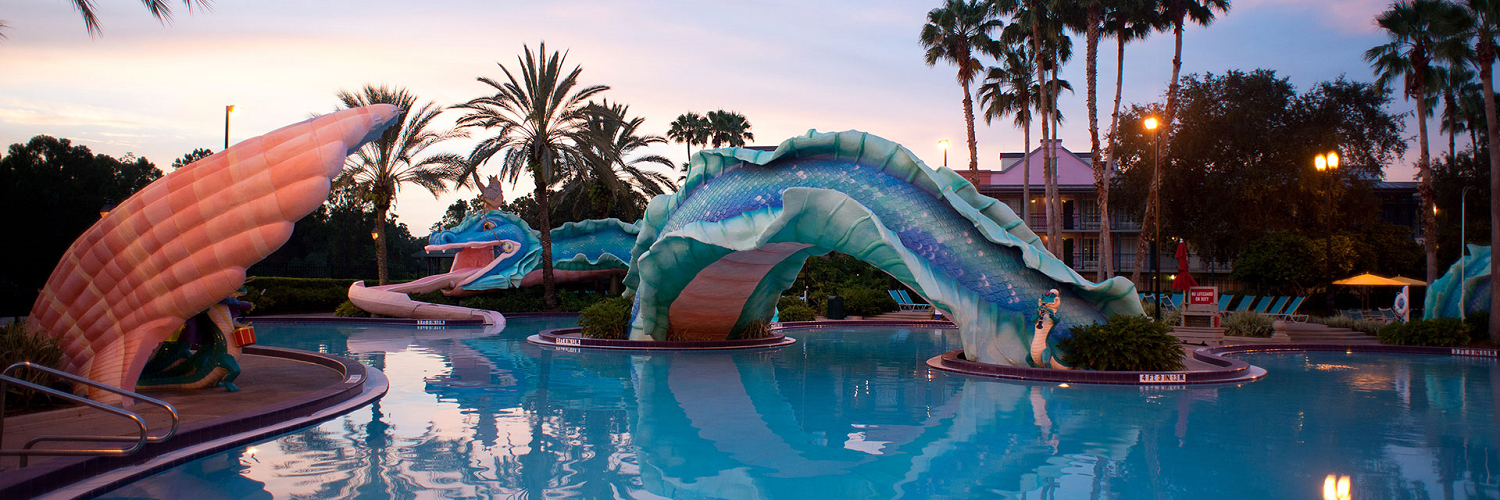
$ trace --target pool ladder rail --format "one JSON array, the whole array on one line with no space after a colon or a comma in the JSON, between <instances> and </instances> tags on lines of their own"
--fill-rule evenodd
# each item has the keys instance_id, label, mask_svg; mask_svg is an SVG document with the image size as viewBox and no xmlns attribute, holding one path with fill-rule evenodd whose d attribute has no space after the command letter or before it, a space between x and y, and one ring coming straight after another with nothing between
<instances>
[{"instance_id":1,"label":"pool ladder rail","mask_svg":"<svg viewBox=\"0 0 1500 500\"><path fill-rule=\"evenodd\" d=\"M163 401L37 364L23 361L11 365L0 373L0 409L4 408L6 396L11 383L127 418L135 422L139 433L135 436L77 435L45 435L33 437L20 450L3 450L4 414L0 410L0 456L19 456L20 467L27 467L29 456L128 456L142 449L146 443L158 443L168 440L176 434L181 419L175 407ZM38 371L165 409L172 419L170 429L160 436L150 436L145 420L135 412L23 380L12 375L23 368ZM37 444L50 441L73 442L109 442L134 443L129 448L75 449L33 449Z\"/></svg>"}]
</instances>

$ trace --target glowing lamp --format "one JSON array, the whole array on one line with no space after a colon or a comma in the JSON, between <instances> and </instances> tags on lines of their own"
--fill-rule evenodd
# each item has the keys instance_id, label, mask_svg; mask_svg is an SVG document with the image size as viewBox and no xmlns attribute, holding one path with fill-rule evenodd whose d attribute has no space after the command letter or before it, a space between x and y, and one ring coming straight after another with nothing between
<instances>
[{"instance_id":1,"label":"glowing lamp","mask_svg":"<svg viewBox=\"0 0 1500 500\"><path fill-rule=\"evenodd\" d=\"M379 239L379 227L377 226L372 228L370 234L372 238L372 239L377 240Z\"/></svg>"},{"instance_id":2,"label":"glowing lamp","mask_svg":"<svg viewBox=\"0 0 1500 500\"><path fill-rule=\"evenodd\" d=\"M114 210L117 206L112 199L107 199L101 207L99 211L100 217L102 218L106 216L113 210Z\"/></svg>"},{"instance_id":3,"label":"glowing lamp","mask_svg":"<svg viewBox=\"0 0 1500 500\"><path fill-rule=\"evenodd\" d=\"M938 140L938 144L941 149L946 150L948 149L950 145L950 141L947 139L943 139L939 141Z\"/></svg>"},{"instance_id":4,"label":"glowing lamp","mask_svg":"<svg viewBox=\"0 0 1500 500\"><path fill-rule=\"evenodd\" d=\"M1159 124L1158 120L1154 117L1149 117L1144 120L1144 125L1147 130L1155 130Z\"/></svg>"}]
</instances>

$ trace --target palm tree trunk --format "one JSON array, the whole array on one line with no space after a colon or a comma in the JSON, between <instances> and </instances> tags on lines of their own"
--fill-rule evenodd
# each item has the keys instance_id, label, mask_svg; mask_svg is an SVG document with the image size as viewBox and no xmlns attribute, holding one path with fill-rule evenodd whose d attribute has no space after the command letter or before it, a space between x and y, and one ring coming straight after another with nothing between
<instances>
[{"instance_id":1,"label":"palm tree trunk","mask_svg":"<svg viewBox=\"0 0 1500 500\"><path fill-rule=\"evenodd\" d=\"M960 82L964 92L964 98L963 102L966 124L969 155L969 167L972 177L972 181L977 192L981 183L979 177L977 166L977 143L975 133L974 118L971 94L967 82Z\"/></svg>"},{"instance_id":2,"label":"palm tree trunk","mask_svg":"<svg viewBox=\"0 0 1500 500\"><path fill-rule=\"evenodd\" d=\"M1500 221L1500 196L1495 195L1500 192L1500 146L1500 122L1497 118L1497 105L1494 97L1492 67L1496 54L1496 48L1490 43L1491 37L1483 35L1477 51L1480 62L1480 76L1482 81L1490 159L1491 217L1491 248L1500 248L1500 230L1495 229L1496 221ZM1500 289L1500 274L1491 273L1490 281L1491 287L1490 311L1500 311L1500 293L1492 292ZM1500 321L1490 319L1488 335L1492 345L1500 345ZM1481 21L1491 21L1482 17Z\"/></svg>"},{"instance_id":3,"label":"palm tree trunk","mask_svg":"<svg viewBox=\"0 0 1500 500\"><path fill-rule=\"evenodd\" d=\"M1037 80L1041 105L1042 129L1042 144L1044 163L1044 180L1047 176L1048 165L1050 165L1047 145L1049 113L1046 111L1049 107L1049 90L1046 82L1045 59L1043 55L1041 32L1039 20L1040 10L1040 2L1036 0L1028 0L1028 4L1032 12L1031 20L1033 52L1036 56L1037 74ZM1052 216L1050 203L1044 203L1046 212L1048 240L1045 246L1050 250L1054 243L1050 223Z\"/></svg>"},{"instance_id":4,"label":"palm tree trunk","mask_svg":"<svg viewBox=\"0 0 1500 500\"><path fill-rule=\"evenodd\" d=\"M385 221L389 206L384 204L377 204L376 209L376 221L375 225L376 243L376 255L378 271L378 284L382 286L389 284L388 267L388 258L385 229Z\"/></svg>"},{"instance_id":5,"label":"palm tree trunk","mask_svg":"<svg viewBox=\"0 0 1500 500\"><path fill-rule=\"evenodd\" d=\"M1031 151L1029 137L1030 135L1029 120L1026 120L1023 134L1025 145L1022 161L1023 175L1023 197L1020 205L1022 223L1030 227L1029 214L1030 192L1029 159ZM1028 101L1024 106L1031 106Z\"/></svg>"},{"instance_id":6,"label":"palm tree trunk","mask_svg":"<svg viewBox=\"0 0 1500 500\"><path fill-rule=\"evenodd\" d=\"M1090 6L1088 12L1088 26L1086 32L1086 53L1087 103L1089 110L1089 125L1091 141L1091 160L1098 199L1098 208L1107 206L1107 194L1104 177L1105 167L1101 162L1097 112L1097 52L1100 35L1100 5L1096 3ZM1096 280L1102 280L1104 276L1102 269L1096 273ZM1100 242L1107 242L1107 233L1101 233ZM1107 228L1107 224L1100 226Z\"/></svg>"},{"instance_id":7,"label":"palm tree trunk","mask_svg":"<svg viewBox=\"0 0 1500 500\"><path fill-rule=\"evenodd\" d=\"M1051 212L1054 216L1049 218L1049 239L1054 241L1052 252L1054 256L1062 256L1063 240L1061 232L1063 225L1062 219L1064 215L1058 187L1058 160L1060 148L1058 142L1059 122L1056 103L1059 93L1057 72L1059 64L1054 51L1051 85L1052 83L1051 96L1054 102L1049 103L1049 111L1052 122L1049 151L1048 188L1052 205Z\"/></svg>"},{"instance_id":8,"label":"palm tree trunk","mask_svg":"<svg viewBox=\"0 0 1500 500\"><path fill-rule=\"evenodd\" d=\"M1100 202L1101 226L1101 276L1110 276L1114 275L1112 238L1107 200L1111 181L1107 175ZM1123 79L1123 59L1125 43L1125 38L1121 35L1116 37L1118 44L1116 89L1111 123L1108 136L1109 144L1108 161L1117 165L1118 135L1117 131ZM1106 174L1112 173L1107 170Z\"/></svg>"},{"instance_id":9,"label":"palm tree trunk","mask_svg":"<svg viewBox=\"0 0 1500 500\"><path fill-rule=\"evenodd\" d=\"M559 304L556 292L553 268L553 253L550 232L551 227L550 218L550 204L548 198L548 184L545 180L545 173L541 167L533 171L536 186L534 194L538 207L538 217L540 238L542 249L542 260L541 265L545 304L549 311L559 311ZM533 163L539 166L541 162Z\"/></svg>"},{"instance_id":10,"label":"palm tree trunk","mask_svg":"<svg viewBox=\"0 0 1500 500\"><path fill-rule=\"evenodd\" d=\"M1433 186L1433 177L1428 150L1426 91L1425 85L1419 83L1416 90L1417 111L1419 135L1419 174L1420 178L1419 193L1422 205L1422 216L1424 228L1424 247L1426 255L1426 277L1429 284L1438 277L1438 265L1436 255L1437 237L1435 213L1435 200Z\"/></svg>"}]
</instances>

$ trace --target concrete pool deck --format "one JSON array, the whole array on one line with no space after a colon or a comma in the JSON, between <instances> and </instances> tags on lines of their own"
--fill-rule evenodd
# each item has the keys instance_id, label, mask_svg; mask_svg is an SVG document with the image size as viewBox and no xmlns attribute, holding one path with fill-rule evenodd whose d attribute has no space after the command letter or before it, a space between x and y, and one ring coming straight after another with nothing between
<instances>
[{"instance_id":1,"label":"concrete pool deck","mask_svg":"<svg viewBox=\"0 0 1500 500\"><path fill-rule=\"evenodd\" d=\"M142 394L171 403L180 415L178 434L163 443L149 443L133 455L121 457L32 456L27 467L19 467L19 457L0 457L0 498L31 498L43 495L69 497L99 494L132 479L216 452L326 420L364 405L384 394L388 387L384 374L350 359L292 350L251 346L241 358L242 373L235 382L242 390L232 393L220 388L196 390L166 389L142 389ZM127 419L87 407L73 407L6 418L3 438L4 450L18 449L30 439L39 435L135 435L136 426ZM170 426L170 415L155 406L141 404L126 408L145 419L153 437L163 434ZM36 446L44 449L119 448L130 444L49 442Z\"/></svg>"}]
</instances>

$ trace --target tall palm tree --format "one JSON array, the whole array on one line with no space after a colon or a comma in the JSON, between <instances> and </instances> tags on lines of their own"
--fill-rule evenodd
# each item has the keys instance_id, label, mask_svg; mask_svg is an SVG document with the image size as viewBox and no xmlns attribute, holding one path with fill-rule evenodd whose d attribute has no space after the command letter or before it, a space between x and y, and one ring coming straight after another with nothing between
<instances>
[{"instance_id":1,"label":"tall palm tree","mask_svg":"<svg viewBox=\"0 0 1500 500\"><path fill-rule=\"evenodd\" d=\"M1376 18L1377 24L1387 32L1388 42L1365 51L1364 59L1371 64L1377 77L1377 85L1387 89L1396 78L1404 79L1404 97L1416 100L1419 143L1419 195L1421 199L1428 282L1437 278L1436 246L1437 240L1434 206L1433 175L1430 165L1427 126L1425 117L1429 116L1428 98L1432 89L1429 83L1433 70L1434 49L1444 41L1445 34L1438 29L1436 21L1454 7L1441 0L1413 0L1397 2Z\"/></svg>"},{"instance_id":2,"label":"tall palm tree","mask_svg":"<svg viewBox=\"0 0 1500 500\"><path fill-rule=\"evenodd\" d=\"M946 0L944 6L931 10L920 33L919 42L926 51L924 59L929 68L941 60L950 62L958 66L957 81L963 92L963 104L969 153L969 167L973 182L978 186L977 147L974 125L974 116L970 85L984 68L975 53L989 51L992 55L999 49L991 35L994 31L1004 27L996 4L988 0Z\"/></svg>"},{"instance_id":3,"label":"tall palm tree","mask_svg":"<svg viewBox=\"0 0 1500 500\"><path fill-rule=\"evenodd\" d=\"M389 285L387 244L385 230L388 210L394 205L401 185L409 183L425 188L436 197L447 190L446 182L458 180L464 173L467 164L462 156L449 153L440 153L418 159L426 148L441 142L467 135L460 131L428 129L442 108L429 101L418 106L418 96L403 88L367 85L357 93L342 90L336 95L345 108L354 108L377 104L391 104L398 107L402 114L392 127L388 128L379 139L363 146L346 160L345 169L335 181L336 185L351 187L372 203L376 211L375 228L379 285Z\"/></svg>"},{"instance_id":4,"label":"tall palm tree","mask_svg":"<svg viewBox=\"0 0 1500 500\"><path fill-rule=\"evenodd\" d=\"M573 140L578 144L583 167L570 172L558 196L560 205L573 205L575 215L586 213L599 216L591 218L616 217L625 220L636 220L641 217L649 197L665 193L666 189L675 187L668 177L658 172L643 169L648 163L674 168L672 161L660 155L648 154L632 157L637 151L668 141L660 136L639 134L645 118L628 116L628 106L606 102L595 104L600 119L589 121Z\"/></svg>"},{"instance_id":5,"label":"tall palm tree","mask_svg":"<svg viewBox=\"0 0 1500 500\"><path fill-rule=\"evenodd\" d=\"M1163 15L1165 21L1170 22L1175 38L1175 43L1172 73L1167 95L1167 103L1157 139L1162 145L1162 156L1169 156L1175 112L1178 104L1179 83L1184 25L1188 20L1205 27L1216 19L1215 11L1226 14L1230 7L1230 0L1164 0ZM1159 196L1161 174L1159 164L1155 164L1147 196L1145 214L1142 220L1143 227L1153 227L1159 215L1156 211L1157 200ZM1132 279L1138 282L1140 271L1144 266L1147 255L1147 239L1143 237L1138 240L1135 270L1132 275ZM1153 260L1159 256L1152 255Z\"/></svg>"},{"instance_id":6,"label":"tall palm tree","mask_svg":"<svg viewBox=\"0 0 1500 500\"><path fill-rule=\"evenodd\" d=\"M549 189L566 171L580 163L578 146L573 140L590 121L596 119L597 108L585 105L588 99L610 88L602 85L582 86L577 82L582 66L576 66L570 71L564 71L565 55L554 51L548 55L543 42L535 54L526 46L523 55L518 57L519 78L503 65L499 65L507 78L503 82L480 76L479 80L494 89L494 95L474 99L456 107L467 113L457 121L459 126L495 130L495 134L476 145L468 157L469 169L475 169L501 154L501 174L514 183L523 172L529 172L535 185L534 197L538 205L539 230L542 246L542 278L546 305L550 310L558 308L552 261Z\"/></svg>"},{"instance_id":7,"label":"tall palm tree","mask_svg":"<svg viewBox=\"0 0 1500 500\"><path fill-rule=\"evenodd\" d=\"M670 125L666 136L675 142L684 143L687 148L687 159L683 165L684 171L691 162L691 148L695 145L703 146L707 144L710 133L710 123L706 118L694 112L689 112L678 116Z\"/></svg>"},{"instance_id":8,"label":"tall palm tree","mask_svg":"<svg viewBox=\"0 0 1500 500\"><path fill-rule=\"evenodd\" d=\"M1482 87L1479 91L1483 97L1487 139L1490 158L1491 193L1500 193L1500 120L1497 116L1497 107L1493 83L1493 65L1500 53L1497 49L1497 38L1500 34L1500 3L1495 0L1464 0L1458 3L1455 14L1446 17L1467 21L1449 29L1464 40L1472 42L1472 50L1462 51L1473 54L1471 63L1478 68ZM1493 225L1500 220L1500 197L1491 196L1491 220ZM1489 327L1489 336L1492 343L1500 343L1500 321L1492 320ZM1500 231L1492 226L1491 235L1491 248L1500 248ZM1491 293L1490 311L1500 311L1500 294ZM1500 289L1500 274L1491 273L1491 290Z\"/></svg>"},{"instance_id":9,"label":"tall palm tree","mask_svg":"<svg viewBox=\"0 0 1500 500\"><path fill-rule=\"evenodd\" d=\"M750 130L752 126L744 116L736 112L720 110L707 112L706 120L709 124L709 140L715 148L723 146L738 147L746 145L748 141L755 140Z\"/></svg>"},{"instance_id":10,"label":"tall palm tree","mask_svg":"<svg viewBox=\"0 0 1500 500\"><path fill-rule=\"evenodd\" d=\"M1107 220L1108 190L1106 174L1108 165L1102 160L1098 130L1097 83L1097 65L1099 40L1103 32L1104 13L1114 8L1113 3L1105 0L1081 0L1076 6L1075 12L1067 19L1074 29L1085 34L1086 46L1085 55L1087 96L1086 100L1089 114L1089 131L1091 143L1091 164L1097 194L1098 208L1101 215L1101 227L1099 243L1101 250L1110 248L1109 227ZM1106 252L1101 251L1099 278L1104 278L1108 269Z\"/></svg>"},{"instance_id":11,"label":"tall palm tree","mask_svg":"<svg viewBox=\"0 0 1500 500\"><path fill-rule=\"evenodd\" d=\"M94 0L71 0L83 19L90 36L98 36L102 34L94 8ZM171 21L172 11L166 0L141 0L144 5L153 17L164 23ZM183 0L184 5L191 11L194 5L206 10L211 8L210 0Z\"/></svg>"},{"instance_id":12,"label":"tall palm tree","mask_svg":"<svg viewBox=\"0 0 1500 500\"><path fill-rule=\"evenodd\" d=\"M1461 98L1469 87L1478 88L1474 80L1477 75L1467 65L1467 61L1453 61L1449 66L1435 68L1438 79L1441 83L1439 86L1443 107L1439 122L1441 132L1448 135L1449 164L1453 165L1456 160L1456 135L1469 130Z\"/></svg>"},{"instance_id":13,"label":"tall palm tree","mask_svg":"<svg viewBox=\"0 0 1500 500\"><path fill-rule=\"evenodd\" d=\"M1164 26L1158 7L1158 0L1114 0L1104 12L1102 27L1105 33L1114 37L1117 43L1117 62L1116 89L1107 140L1108 148L1104 167L1113 169L1116 162L1116 152L1119 142L1117 130L1119 119L1123 81L1123 65L1125 44L1131 41L1144 39L1153 32L1162 30ZM1099 209L1101 217L1100 236L1100 278L1112 276L1114 272L1112 231L1108 205L1111 170L1106 170L1103 184L1099 190Z\"/></svg>"},{"instance_id":14,"label":"tall palm tree","mask_svg":"<svg viewBox=\"0 0 1500 500\"><path fill-rule=\"evenodd\" d=\"M1024 45L1005 45L999 61L1003 66L991 67L987 70L984 82L979 88L980 105L987 126L996 118L1002 118L1007 115L1014 115L1014 124L1023 129L1022 186L1023 196L1020 205L1020 216L1023 223L1027 222L1030 199L1030 179L1029 175L1031 110L1040 106L1040 97L1038 84L1033 71L1034 54Z\"/></svg>"}]
</instances>

